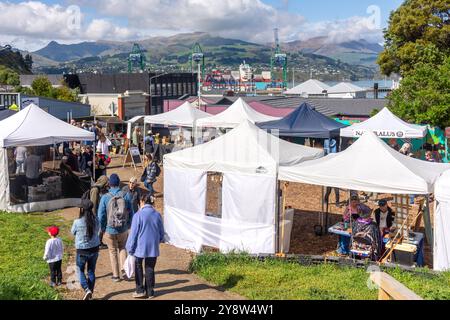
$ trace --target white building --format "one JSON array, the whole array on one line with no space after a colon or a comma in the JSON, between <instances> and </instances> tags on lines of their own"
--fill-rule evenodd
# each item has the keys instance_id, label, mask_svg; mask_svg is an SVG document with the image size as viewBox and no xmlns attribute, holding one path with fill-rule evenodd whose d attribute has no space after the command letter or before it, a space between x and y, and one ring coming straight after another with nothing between
<instances>
[{"instance_id":1,"label":"white building","mask_svg":"<svg viewBox=\"0 0 450 320\"><path fill-rule=\"evenodd\" d=\"M253 72L250 66L251 65L246 64L245 61L240 65L240 71L239 69L240 75L240 81L244 82L248 82L252 80L253 76Z\"/></svg>"},{"instance_id":2,"label":"white building","mask_svg":"<svg viewBox=\"0 0 450 320\"><path fill-rule=\"evenodd\" d=\"M328 94L328 97L333 98L345 98L354 99L356 98L361 99L365 99L367 96L367 92L365 89L355 85L351 83L343 82L340 83L332 87L327 90Z\"/></svg>"},{"instance_id":3,"label":"white building","mask_svg":"<svg viewBox=\"0 0 450 320\"><path fill-rule=\"evenodd\" d=\"M324 83L320 81L312 79L308 80L295 87L284 92L287 95L298 95L306 97L313 96L326 96L327 92L330 87Z\"/></svg>"}]
</instances>

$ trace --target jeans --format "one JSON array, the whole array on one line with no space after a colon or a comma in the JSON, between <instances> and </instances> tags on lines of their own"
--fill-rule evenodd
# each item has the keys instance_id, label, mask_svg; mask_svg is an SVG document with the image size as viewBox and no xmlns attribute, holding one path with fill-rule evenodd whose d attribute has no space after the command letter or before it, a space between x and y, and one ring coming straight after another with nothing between
<instances>
[{"instance_id":1,"label":"jeans","mask_svg":"<svg viewBox=\"0 0 450 320\"><path fill-rule=\"evenodd\" d=\"M49 264L51 283L56 284L61 284L62 282L62 260L59 261L50 263Z\"/></svg>"},{"instance_id":2,"label":"jeans","mask_svg":"<svg viewBox=\"0 0 450 320\"><path fill-rule=\"evenodd\" d=\"M136 292L140 294L145 293L150 296L154 295L155 279L155 266L157 261L157 257L151 258L144 258L146 259L136 257L135 268L135 274ZM143 263L145 263L145 276L144 272Z\"/></svg>"},{"instance_id":3,"label":"jeans","mask_svg":"<svg viewBox=\"0 0 450 320\"><path fill-rule=\"evenodd\" d=\"M326 187L326 192L324 198L324 202L327 203L329 202L329 197L332 191L332 189L334 189L335 197L335 202L336 204L340 203L340 193L339 188Z\"/></svg>"},{"instance_id":4,"label":"jeans","mask_svg":"<svg viewBox=\"0 0 450 320\"><path fill-rule=\"evenodd\" d=\"M153 186L154 182L150 182L146 181L145 180L144 185L149 191L150 195L154 195L154 190Z\"/></svg>"},{"instance_id":5,"label":"jeans","mask_svg":"<svg viewBox=\"0 0 450 320\"><path fill-rule=\"evenodd\" d=\"M24 165L24 160L16 160L16 172L17 176L19 174L23 174L25 172Z\"/></svg>"},{"instance_id":6,"label":"jeans","mask_svg":"<svg viewBox=\"0 0 450 320\"><path fill-rule=\"evenodd\" d=\"M340 254L342 254L346 255L350 253L350 242L351 238L340 235L339 234L339 239L337 252Z\"/></svg>"},{"instance_id":7,"label":"jeans","mask_svg":"<svg viewBox=\"0 0 450 320\"><path fill-rule=\"evenodd\" d=\"M125 248L128 236L128 231L120 234L113 234L105 233L104 235L106 243L109 251L112 270L113 276L115 278L120 278L120 271L123 270L123 266L127 257L127 253Z\"/></svg>"},{"instance_id":8,"label":"jeans","mask_svg":"<svg viewBox=\"0 0 450 320\"><path fill-rule=\"evenodd\" d=\"M95 273L96 265L99 253L95 252L93 253L85 253L81 254L77 253L76 262L79 274L79 278L80 284L85 291L88 289L92 292L94 292L95 282ZM85 269L87 265L87 273L88 277L86 279Z\"/></svg>"}]
</instances>

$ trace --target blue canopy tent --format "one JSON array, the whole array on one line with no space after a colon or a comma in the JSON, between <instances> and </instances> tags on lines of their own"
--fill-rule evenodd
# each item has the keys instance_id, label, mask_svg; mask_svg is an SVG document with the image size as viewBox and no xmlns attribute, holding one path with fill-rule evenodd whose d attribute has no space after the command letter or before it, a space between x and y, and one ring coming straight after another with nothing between
<instances>
[{"instance_id":1,"label":"blue canopy tent","mask_svg":"<svg viewBox=\"0 0 450 320\"><path fill-rule=\"evenodd\" d=\"M282 137L293 137L308 138L327 139L338 138L340 135L340 129L348 126L332 119L315 110L316 109L307 103L303 103L299 108L280 120L261 123L257 124L261 129L269 131L272 130L279 130L279 135Z\"/></svg>"}]
</instances>

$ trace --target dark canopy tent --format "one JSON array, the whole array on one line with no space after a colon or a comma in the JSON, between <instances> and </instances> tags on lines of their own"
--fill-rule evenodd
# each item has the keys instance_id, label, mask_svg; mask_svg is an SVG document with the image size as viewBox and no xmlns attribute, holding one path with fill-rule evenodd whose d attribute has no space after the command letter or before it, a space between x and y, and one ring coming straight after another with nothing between
<instances>
[{"instance_id":1,"label":"dark canopy tent","mask_svg":"<svg viewBox=\"0 0 450 320\"><path fill-rule=\"evenodd\" d=\"M261 123L257 124L261 129L269 131L272 130L279 130L279 135L283 137L291 137L310 138L327 139L339 137L340 133L340 129L347 126L332 119L331 119L317 111L312 106L307 103L303 103L300 107L285 117L279 120Z\"/></svg>"},{"instance_id":2,"label":"dark canopy tent","mask_svg":"<svg viewBox=\"0 0 450 320\"><path fill-rule=\"evenodd\" d=\"M17 111L13 111L8 109L2 109L4 110L0 110L0 121L1 121L17 113L15 112Z\"/></svg>"}]
</instances>

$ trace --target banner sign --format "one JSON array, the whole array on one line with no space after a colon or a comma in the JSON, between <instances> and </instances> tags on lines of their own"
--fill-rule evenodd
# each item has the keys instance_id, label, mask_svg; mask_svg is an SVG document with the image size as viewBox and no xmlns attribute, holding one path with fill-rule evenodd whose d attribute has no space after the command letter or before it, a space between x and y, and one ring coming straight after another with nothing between
<instances>
[{"instance_id":1,"label":"banner sign","mask_svg":"<svg viewBox=\"0 0 450 320\"><path fill-rule=\"evenodd\" d=\"M376 131L372 131L380 138L393 138L400 139L405 138L406 134L406 132L405 131L385 130L374 130ZM363 136L366 131L367 130L353 130L353 136L355 137L359 137Z\"/></svg>"},{"instance_id":2,"label":"banner sign","mask_svg":"<svg viewBox=\"0 0 450 320\"><path fill-rule=\"evenodd\" d=\"M450 138L450 127L447 127L445 130L445 136L448 138Z\"/></svg>"}]
</instances>

